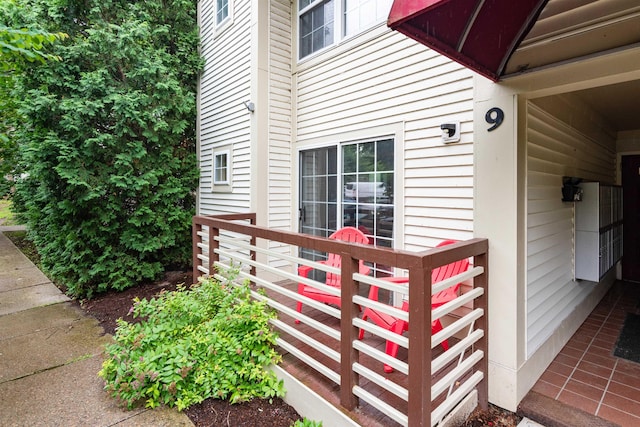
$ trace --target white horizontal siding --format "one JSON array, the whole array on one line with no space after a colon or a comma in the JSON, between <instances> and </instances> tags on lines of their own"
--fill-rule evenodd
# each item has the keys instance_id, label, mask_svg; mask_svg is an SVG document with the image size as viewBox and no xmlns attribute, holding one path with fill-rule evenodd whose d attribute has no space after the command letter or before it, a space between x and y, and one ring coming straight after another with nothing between
<instances>
[{"instance_id":1,"label":"white horizontal siding","mask_svg":"<svg viewBox=\"0 0 640 427\"><path fill-rule=\"evenodd\" d=\"M473 80L470 71L398 33L379 28L362 38L367 40L352 42L321 55L308 64L301 64L295 77L296 93L296 132L298 144L316 140L339 142L348 141L343 135L373 128L383 129L396 123L404 123L403 141L396 141L402 148L402 170L395 173L403 179L395 184L402 188L403 198L396 201L396 214L403 226L404 249L416 250L432 247L445 239L468 239L472 237L473 223L473 99ZM448 145L442 144L440 124L453 121L461 121L462 137L460 142Z\"/></svg>"},{"instance_id":2,"label":"white horizontal siding","mask_svg":"<svg viewBox=\"0 0 640 427\"><path fill-rule=\"evenodd\" d=\"M529 103L527 119L527 346L528 356L535 352L578 304L585 298L592 287L582 285L573 280L574 253L573 204L561 201L562 176L575 176L593 180L612 181L615 171L615 160L614 141L606 136L606 132L599 132L587 115L575 108L568 109L566 104L576 104L576 100L569 97L558 97ZM568 110L573 113L570 120L561 120L562 112Z\"/></svg>"},{"instance_id":3,"label":"white horizontal siding","mask_svg":"<svg viewBox=\"0 0 640 427\"><path fill-rule=\"evenodd\" d=\"M205 67L200 80L199 95L199 161L201 173L199 189L198 214L217 214L247 212L250 205L250 115L242 103L250 98L250 24L251 4L249 0L234 2L233 24L222 32L216 33L214 12L214 2L200 2L201 51L205 59ZM212 188L212 157L214 149L229 146L233 148L231 169L233 192L214 192Z\"/></svg>"},{"instance_id":4,"label":"white horizontal siding","mask_svg":"<svg viewBox=\"0 0 640 427\"><path fill-rule=\"evenodd\" d=\"M291 230L293 226L292 187L293 180L291 135L292 96L292 85L291 4L289 0L274 0L270 2L269 17L269 121L268 139L269 147L268 169L269 201L268 227L283 230ZM270 242L270 249L277 252L287 253L292 249L287 245L279 245L274 242ZM269 262L273 267L282 268L290 263L277 256Z\"/></svg>"}]
</instances>

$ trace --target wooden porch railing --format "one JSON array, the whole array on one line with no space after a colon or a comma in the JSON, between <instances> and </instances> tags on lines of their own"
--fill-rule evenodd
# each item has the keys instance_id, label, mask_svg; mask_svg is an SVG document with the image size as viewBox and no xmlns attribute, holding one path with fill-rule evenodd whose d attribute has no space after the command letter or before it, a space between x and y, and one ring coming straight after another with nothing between
<instances>
[{"instance_id":1,"label":"wooden porch railing","mask_svg":"<svg viewBox=\"0 0 640 427\"><path fill-rule=\"evenodd\" d=\"M487 374L488 244L487 239L474 239L422 252L410 252L342 242L329 239L257 226L255 214L213 216L196 216L193 220L193 260L194 278L204 275L218 276L220 270L233 265L240 268L239 279L250 281L254 288L261 288L264 292L253 292L254 297L265 300L278 311L278 319L272 323L280 333L279 346L339 386L338 403L351 412L364 400L400 425L417 426L438 426L471 392L477 391L479 406L486 409L488 402ZM370 285L378 286L397 296L401 294L410 301L408 313L392 307L382 308L389 314L411 320L408 337L389 332L359 318L363 307L380 309L380 305L366 297ZM310 265L314 268L341 274L340 308L326 305L300 295L296 291L298 282L322 287L324 283L298 277L295 270L300 265ZM409 276L408 293L407 287L358 273L359 260L392 268ZM432 286L431 275L433 269L468 257L473 266L466 272ZM337 271L297 256L302 248L342 255L341 271ZM461 281L470 285L457 299L431 311L431 294ZM392 340L407 349L407 362L389 356L374 346L385 340ZM452 323L432 337L430 325L437 317ZM360 327L374 335L372 344L357 339ZM382 373L382 363L393 366L398 372L385 377ZM437 353L440 343L449 338L453 344L448 351ZM304 302L305 310L300 314L294 309L297 301Z\"/></svg>"}]
</instances>

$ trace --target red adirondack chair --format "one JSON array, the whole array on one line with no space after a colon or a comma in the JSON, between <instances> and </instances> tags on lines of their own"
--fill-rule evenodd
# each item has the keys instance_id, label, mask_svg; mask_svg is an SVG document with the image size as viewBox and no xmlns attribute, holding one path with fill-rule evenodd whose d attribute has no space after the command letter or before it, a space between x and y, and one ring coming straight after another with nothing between
<instances>
[{"instance_id":1,"label":"red adirondack chair","mask_svg":"<svg viewBox=\"0 0 640 427\"><path fill-rule=\"evenodd\" d=\"M408 330L408 322L370 308L366 308L363 313L363 320L369 319L379 326L395 333L402 334ZM432 271L432 285L443 280L461 273L467 270L469 265L468 259L464 259L437 268ZM456 298L458 294L460 283L450 287L433 295L431 303L433 309L443 305L448 302ZM387 340L385 352L389 355L396 357L398 351L399 345L391 341ZM431 326L431 331L432 335L443 329L440 319L436 319ZM378 301L378 287L372 285L369 292L369 299ZM408 277L392 277L384 279L397 283L408 283ZM452 240L446 240L436 246L441 247L456 242ZM448 341L444 340L441 344L445 351L449 349ZM388 373L393 372L393 368L385 364L384 371ZM364 330L360 328L359 339L362 339L364 335ZM403 310L408 311L408 305L405 301L402 306Z\"/></svg>"},{"instance_id":2,"label":"red adirondack chair","mask_svg":"<svg viewBox=\"0 0 640 427\"><path fill-rule=\"evenodd\" d=\"M298 293L318 301L339 306L341 305L340 296L336 296L325 292L311 286L300 283L298 285ZM353 227L344 227L333 233L329 238L353 243L368 244L369 240L361 231ZM318 263L338 268L341 268L341 258L338 254L329 253L327 259ZM327 272L325 281L326 285L341 288L341 279L339 274ZM298 275L307 278L309 274L313 269L311 266L302 266L298 267ZM369 274L370 268L364 264L364 261L360 260L359 267L359 273L365 275ZM297 311L301 313L302 307L302 301L297 301Z\"/></svg>"}]
</instances>

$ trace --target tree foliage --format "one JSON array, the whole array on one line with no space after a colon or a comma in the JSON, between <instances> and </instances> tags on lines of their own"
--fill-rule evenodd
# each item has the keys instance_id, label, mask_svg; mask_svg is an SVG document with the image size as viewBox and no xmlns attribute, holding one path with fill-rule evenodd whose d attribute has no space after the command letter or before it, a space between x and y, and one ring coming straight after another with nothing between
<instances>
[{"instance_id":1,"label":"tree foliage","mask_svg":"<svg viewBox=\"0 0 640 427\"><path fill-rule=\"evenodd\" d=\"M21 6L14 0L0 0L0 104L2 112L0 116L0 197L9 193L11 181L7 178L16 174L15 168L17 160L17 142L11 137L16 127L19 117L16 110L17 106L13 96L14 79L24 70L26 64L34 62L43 63L47 60L57 60L61 59L45 50L53 43L66 37L65 33L50 33L39 28L28 10Z\"/></svg>"},{"instance_id":2,"label":"tree foliage","mask_svg":"<svg viewBox=\"0 0 640 427\"><path fill-rule=\"evenodd\" d=\"M188 263L190 259L190 223L193 214L198 173L195 154L196 83L202 64L197 48L196 2L192 0L152 0L141 2L117 0L28 0L48 31L68 33L69 39L56 45L53 53L63 60L27 70L15 87L25 121L18 130L21 157L27 176L17 184L14 200L27 224L42 257L42 265L54 279L66 285L72 295L89 296L95 292L129 287L144 280L156 278L167 265Z\"/></svg>"}]
</instances>

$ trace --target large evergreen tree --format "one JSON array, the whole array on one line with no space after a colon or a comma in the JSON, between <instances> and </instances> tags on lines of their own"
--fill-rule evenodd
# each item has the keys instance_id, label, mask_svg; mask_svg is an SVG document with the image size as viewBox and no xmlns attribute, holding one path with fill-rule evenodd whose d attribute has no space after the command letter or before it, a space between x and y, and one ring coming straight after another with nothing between
<instances>
[{"instance_id":1,"label":"large evergreen tree","mask_svg":"<svg viewBox=\"0 0 640 427\"><path fill-rule=\"evenodd\" d=\"M67 35L60 33L49 33L40 29L31 12L15 0L0 0L0 198L9 194L14 177L17 173L16 167L17 159L17 144L13 137L19 118L17 111L17 104L13 97L14 79L21 75L27 63L44 63L48 60L58 60L59 58L47 52L47 47Z\"/></svg>"},{"instance_id":2,"label":"large evergreen tree","mask_svg":"<svg viewBox=\"0 0 640 427\"><path fill-rule=\"evenodd\" d=\"M22 114L26 119L18 130L21 158L28 176L17 185L16 205L20 208L41 255L44 268L56 280L67 286L72 295L83 296L113 288L119 290L158 276L167 265L189 263L191 250L190 233L198 174L195 151L196 85L202 61L199 55L195 0L27 0L50 31L67 33L69 38L56 46L55 53L63 59L28 71L17 86Z\"/></svg>"}]
</instances>

